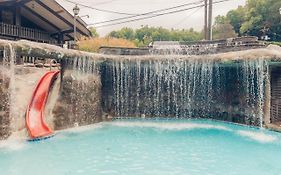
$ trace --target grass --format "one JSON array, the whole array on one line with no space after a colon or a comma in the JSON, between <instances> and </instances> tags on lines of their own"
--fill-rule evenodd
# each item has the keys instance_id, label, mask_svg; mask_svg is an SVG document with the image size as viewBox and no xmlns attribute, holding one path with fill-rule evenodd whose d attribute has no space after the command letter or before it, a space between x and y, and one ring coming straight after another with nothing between
<instances>
[{"instance_id":1,"label":"grass","mask_svg":"<svg viewBox=\"0 0 281 175\"><path fill-rule=\"evenodd\" d=\"M79 47L79 50L90 52L99 52L99 48L103 46L110 47L121 47L136 48L136 47L135 43L132 42L124 39L110 38L83 38L85 39L81 39L78 43Z\"/></svg>"}]
</instances>

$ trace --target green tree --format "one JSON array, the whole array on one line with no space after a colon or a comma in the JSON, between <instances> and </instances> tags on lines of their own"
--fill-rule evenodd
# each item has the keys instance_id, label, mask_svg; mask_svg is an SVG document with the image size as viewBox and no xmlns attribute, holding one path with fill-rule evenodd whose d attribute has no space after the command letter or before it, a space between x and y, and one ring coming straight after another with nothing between
<instances>
[{"instance_id":1,"label":"green tree","mask_svg":"<svg viewBox=\"0 0 281 175\"><path fill-rule=\"evenodd\" d=\"M196 31L195 32L193 28L189 29L185 30L185 29L181 30L177 30L173 29L169 30L162 27L150 27L146 25L147 26L143 26L140 28L135 30L128 28L122 28L121 30L115 31L110 32L109 37L117 38L121 38L133 41L138 46L145 46L149 44L150 42L155 41L197 41L202 39L203 38L201 33Z\"/></svg>"},{"instance_id":2,"label":"green tree","mask_svg":"<svg viewBox=\"0 0 281 175\"><path fill-rule=\"evenodd\" d=\"M229 22L233 27L236 33L240 36L241 36L240 29L242 25L245 21L245 8L243 6L239 6L236 10L232 10L227 13L226 17L229 21Z\"/></svg>"},{"instance_id":3,"label":"green tree","mask_svg":"<svg viewBox=\"0 0 281 175\"><path fill-rule=\"evenodd\" d=\"M99 35L96 30L96 28L92 27L89 28L89 29L92 35L92 37L97 38L95 37L99 37Z\"/></svg>"},{"instance_id":4,"label":"green tree","mask_svg":"<svg viewBox=\"0 0 281 175\"><path fill-rule=\"evenodd\" d=\"M213 39L223 39L237 37L237 35L234 30L233 26L231 25L229 20L224 16L217 16L215 19L214 25L213 28Z\"/></svg>"},{"instance_id":5,"label":"green tree","mask_svg":"<svg viewBox=\"0 0 281 175\"><path fill-rule=\"evenodd\" d=\"M220 16L215 17L215 20L214 25L216 25L230 23L230 22L227 17L219 15Z\"/></svg>"},{"instance_id":6,"label":"green tree","mask_svg":"<svg viewBox=\"0 0 281 175\"><path fill-rule=\"evenodd\" d=\"M262 35L261 29L266 26L265 25L266 21L264 20L264 16L267 11L269 10L266 6L266 1L269 1L267 0L248 0L246 6L246 16L245 21L242 25L240 29L240 32L243 34L249 35L260 36Z\"/></svg>"},{"instance_id":7,"label":"green tree","mask_svg":"<svg viewBox=\"0 0 281 175\"><path fill-rule=\"evenodd\" d=\"M130 28L124 27L126 28L122 28L119 32L120 34L120 38L126 39L129 40L133 40L134 38L134 34L135 36L134 31L134 30Z\"/></svg>"},{"instance_id":8,"label":"green tree","mask_svg":"<svg viewBox=\"0 0 281 175\"><path fill-rule=\"evenodd\" d=\"M144 43L144 40L147 38L151 38L152 36L152 28L149 28L147 25L142 27L141 28L136 30L135 35L136 39L141 42Z\"/></svg>"},{"instance_id":9,"label":"green tree","mask_svg":"<svg viewBox=\"0 0 281 175\"><path fill-rule=\"evenodd\" d=\"M224 24L219 24L214 26L213 29L213 39L224 39L237 37L237 35L234 30L232 25L228 23Z\"/></svg>"},{"instance_id":10,"label":"green tree","mask_svg":"<svg viewBox=\"0 0 281 175\"><path fill-rule=\"evenodd\" d=\"M125 27L123 28L122 29L117 31L113 31L109 33L108 37L119 38L121 38L129 40L133 40L135 38L135 34L133 29Z\"/></svg>"},{"instance_id":11,"label":"green tree","mask_svg":"<svg viewBox=\"0 0 281 175\"><path fill-rule=\"evenodd\" d=\"M249 35L256 36L260 38L264 35L268 35L273 41L281 41L281 17L279 11L280 6L281 7L281 0L247 0L245 7L240 6L235 10L229 11L226 17L234 28L235 32L239 34L239 36Z\"/></svg>"},{"instance_id":12,"label":"green tree","mask_svg":"<svg viewBox=\"0 0 281 175\"><path fill-rule=\"evenodd\" d=\"M108 37L113 38L120 38L120 36L118 32L116 31L111 31L108 35Z\"/></svg>"}]
</instances>

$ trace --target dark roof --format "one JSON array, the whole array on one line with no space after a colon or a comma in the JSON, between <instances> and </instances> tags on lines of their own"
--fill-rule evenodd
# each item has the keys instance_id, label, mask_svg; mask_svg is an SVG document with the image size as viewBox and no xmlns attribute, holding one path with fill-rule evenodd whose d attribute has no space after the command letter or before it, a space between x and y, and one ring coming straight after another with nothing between
<instances>
[{"instance_id":1,"label":"dark roof","mask_svg":"<svg viewBox=\"0 0 281 175\"><path fill-rule=\"evenodd\" d=\"M21 7L21 15L30 20L42 28L44 28L47 32L55 34L59 32L65 33L65 40L70 40L74 37L73 26L74 16L61 6L57 1L53 0L0 0L0 5L17 5ZM87 25L81 18L77 18L77 37L86 36L91 36L91 32L87 29Z\"/></svg>"}]
</instances>

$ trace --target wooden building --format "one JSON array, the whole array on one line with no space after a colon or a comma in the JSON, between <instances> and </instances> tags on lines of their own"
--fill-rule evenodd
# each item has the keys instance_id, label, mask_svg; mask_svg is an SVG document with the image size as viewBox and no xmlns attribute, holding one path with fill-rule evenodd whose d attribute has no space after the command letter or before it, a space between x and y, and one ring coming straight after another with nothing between
<instances>
[{"instance_id":1,"label":"wooden building","mask_svg":"<svg viewBox=\"0 0 281 175\"><path fill-rule=\"evenodd\" d=\"M0 39L18 40L23 39L39 42L52 44L61 45L66 41L74 40L74 16L65 9L55 0L0 0ZM82 36L91 36L91 32L87 28L86 24L81 18L77 18L77 31L76 35L78 38Z\"/></svg>"}]
</instances>

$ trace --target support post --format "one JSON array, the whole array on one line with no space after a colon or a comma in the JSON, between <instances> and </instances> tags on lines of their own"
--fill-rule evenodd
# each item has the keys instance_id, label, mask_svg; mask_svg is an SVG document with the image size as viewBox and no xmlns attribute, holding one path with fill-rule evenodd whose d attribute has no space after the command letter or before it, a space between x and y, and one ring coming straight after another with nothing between
<instances>
[{"instance_id":1,"label":"support post","mask_svg":"<svg viewBox=\"0 0 281 175\"><path fill-rule=\"evenodd\" d=\"M209 36L208 38L208 0L203 1L205 2L204 13L204 39L207 40L208 40Z\"/></svg>"},{"instance_id":2,"label":"support post","mask_svg":"<svg viewBox=\"0 0 281 175\"><path fill-rule=\"evenodd\" d=\"M209 0L209 8L208 17L209 15L208 20L208 40L212 40L212 12L213 4L213 0Z\"/></svg>"},{"instance_id":3,"label":"support post","mask_svg":"<svg viewBox=\"0 0 281 175\"><path fill-rule=\"evenodd\" d=\"M76 20L77 16L75 14L74 17L74 39L75 45L77 40L76 31L77 33L76 24Z\"/></svg>"}]
</instances>

